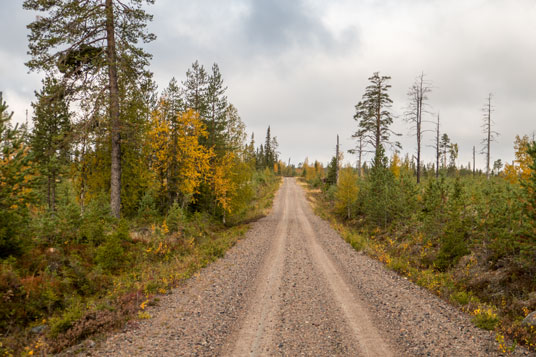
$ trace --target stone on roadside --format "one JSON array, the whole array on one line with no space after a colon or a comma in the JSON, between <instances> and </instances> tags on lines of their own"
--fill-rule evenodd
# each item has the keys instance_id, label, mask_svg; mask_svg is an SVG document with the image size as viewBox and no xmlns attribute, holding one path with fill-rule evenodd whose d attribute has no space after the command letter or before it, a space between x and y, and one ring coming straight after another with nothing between
<instances>
[{"instance_id":1,"label":"stone on roadside","mask_svg":"<svg viewBox=\"0 0 536 357\"><path fill-rule=\"evenodd\" d=\"M536 311L533 311L524 318L522 322L523 325L532 326L536 326Z\"/></svg>"},{"instance_id":2,"label":"stone on roadside","mask_svg":"<svg viewBox=\"0 0 536 357\"><path fill-rule=\"evenodd\" d=\"M31 329L31 333L36 334L40 334L45 331L45 330L47 326L45 325L38 325L40 326L36 326Z\"/></svg>"}]
</instances>

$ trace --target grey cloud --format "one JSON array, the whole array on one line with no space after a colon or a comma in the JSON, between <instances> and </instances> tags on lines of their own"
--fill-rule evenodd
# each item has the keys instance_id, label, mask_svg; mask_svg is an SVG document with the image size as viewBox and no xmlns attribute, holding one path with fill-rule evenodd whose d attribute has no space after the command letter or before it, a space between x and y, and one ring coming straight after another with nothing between
<instances>
[{"instance_id":1,"label":"grey cloud","mask_svg":"<svg viewBox=\"0 0 536 357\"><path fill-rule=\"evenodd\" d=\"M243 23L243 31L250 46L260 53L272 52L278 54L290 48L297 47L305 48L310 47L321 47L329 46L336 41L333 37L320 21L319 15L314 13L300 0L295 1L279 0L267 0L263 1L251 1L250 6L250 11Z\"/></svg>"}]
</instances>

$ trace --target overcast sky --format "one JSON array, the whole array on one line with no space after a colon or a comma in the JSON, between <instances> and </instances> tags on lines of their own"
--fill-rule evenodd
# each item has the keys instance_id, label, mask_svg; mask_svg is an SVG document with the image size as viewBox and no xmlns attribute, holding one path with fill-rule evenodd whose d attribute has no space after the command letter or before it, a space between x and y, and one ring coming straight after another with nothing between
<instances>
[{"instance_id":1,"label":"overcast sky","mask_svg":"<svg viewBox=\"0 0 536 357\"><path fill-rule=\"evenodd\" d=\"M495 130L501 134L492 146L492 160L512 161L513 157L513 141L516 134L532 134L536 127L536 0L331 0L158 0L147 10L155 16L149 28L158 37L147 49L154 55L151 68L161 91L173 76L182 81L187 68L197 59L208 68L215 62L219 65L228 89L229 100L236 106L249 131L254 132L258 142L263 139L268 124L279 141L282 159L298 164L306 157L327 162L334 153L337 133L344 151L356 145L350 138L358 126L352 117L372 72L391 76L393 112L397 117L392 128L402 134L403 153L414 154L416 145L403 114L408 102L406 93L417 75L423 71L435 87L429 96L430 112L441 112L442 130L460 147L459 163L465 165L471 160L473 144L480 148L482 115L481 109L489 92L493 93ZM26 25L36 16L21 9L20 0L3 0L0 17L0 89L18 121L23 121L33 99L33 92L40 88L40 75L27 73L24 63L27 59ZM432 161L433 149L425 146L423 154L426 161ZM433 133L425 133L424 143L432 145ZM484 167L484 156L477 155L477 167ZM344 154L347 161L355 162L355 156Z\"/></svg>"}]
</instances>

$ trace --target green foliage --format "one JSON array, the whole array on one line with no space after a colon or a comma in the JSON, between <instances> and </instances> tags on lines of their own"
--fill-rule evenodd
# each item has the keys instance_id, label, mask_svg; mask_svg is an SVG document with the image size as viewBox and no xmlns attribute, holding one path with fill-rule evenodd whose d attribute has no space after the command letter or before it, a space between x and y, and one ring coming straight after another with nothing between
<instances>
[{"instance_id":1,"label":"green foliage","mask_svg":"<svg viewBox=\"0 0 536 357\"><path fill-rule=\"evenodd\" d=\"M457 264L458 260L463 256L469 253L468 245L470 232L469 231L469 223L465 218L463 203L464 199L463 194L463 188L458 177L456 179L447 204L448 219L443 236L441 237L440 248L435 264L440 270L444 270Z\"/></svg>"},{"instance_id":2,"label":"green foliage","mask_svg":"<svg viewBox=\"0 0 536 357\"><path fill-rule=\"evenodd\" d=\"M474 316L472 322L478 327L487 330L494 330L500 320L496 312L492 308L483 306L485 307L480 307L473 312Z\"/></svg>"},{"instance_id":3,"label":"green foliage","mask_svg":"<svg viewBox=\"0 0 536 357\"><path fill-rule=\"evenodd\" d=\"M168 227L169 231L173 233L180 232L184 229L186 218L184 212L176 201L171 207L166 217L166 223Z\"/></svg>"},{"instance_id":4,"label":"green foliage","mask_svg":"<svg viewBox=\"0 0 536 357\"><path fill-rule=\"evenodd\" d=\"M337 183L337 176L338 162L336 157L334 155L330 161L327 167L327 169L326 184L331 185L336 185Z\"/></svg>"},{"instance_id":5,"label":"green foliage","mask_svg":"<svg viewBox=\"0 0 536 357\"><path fill-rule=\"evenodd\" d=\"M362 195L363 205L363 209L367 216L368 221L374 225L379 225L385 227L397 217L399 206L393 200L397 198L395 177L391 171L387 168L388 163L381 145L377 151L371 172L367 177Z\"/></svg>"},{"instance_id":6,"label":"green foliage","mask_svg":"<svg viewBox=\"0 0 536 357\"><path fill-rule=\"evenodd\" d=\"M375 72L369 79L370 84L366 88L361 101L355 106L356 112L353 118L358 121L359 129L353 136L362 139L364 144L372 146L377 155L381 147L389 142L389 138L392 131L388 128L393 122L393 118L390 109L392 105L392 101L389 96L388 91L392 86L388 83L391 77L387 76L380 76L379 72ZM395 142L396 147L401 145Z\"/></svg>"},{"instance_id":7,"label":"green foliage","mask_svg":"<svg viewBox=\"0 0 536 357\"><path fill-rule=\"evenodd\" d=\"M126 258L123 243L129 240L128 226L125 221L121 221L116 231L108 236L103 244L98 247L96 251L95 260L98 266L108 271L113 271L121 268Z\"/></svg>"},{"instance_id":8,"label":"green foliage","mask_svg":"<svg viewBox=\"0 0 536 357\"><path fill-rule=\"evenodd\" d=\"M111 224L113 221L111 214L108 198L104 194L100 194L88 204L83 213L81 219L81 224L79 228L79 237L80 241L89 243L96 246L105 241L107 232L111 228Z\"/></svg>"},{"instance_id":9,"label":"green foliage","mask_svg":"<svg viewBox=\"0 0 536 357\"><path fill-rule=\"evenodd\" d=\"M142 223L147 223L152 222L156 218L158 214L156 198L154 192L148 189L143 195L140 201L137 215Z\"/></svg>"},{"instance_id":10,"label":"green foliage","mask_svg":"<svg viewBox=\"0 0 536 357\"><path fill-rule=\"evenodd\" d=\"M0 91L0 259L12 255L18 255L22 252L24 241L23 237L28 218L28 205L34 201L32 189L32 182L34 178L27 146L25 144L25 131L20 129L16 126L12 128L10 122L13 113L9 113L7 105L3 99Z\"/></svg>"},{"instance_id":11,"label":"green foliage","mask_svg":"<svg viewBox=\"0 0 536 357\"><path fill-rule=\"evenodd\" d=\"M48 77L43 81L43 88L41 92L36 94L37 102L32 104L34 111L34 128L31 135L31 145L32 155L38 167L43 179L41 185L46 197L46 201L50 210L55 211L56 207L56 186L69 162L68 156L70 147L68 140L69 131L71 130L70 115L65 97L65 90L56 79Z\"/></svg>"},{"instance_id":12,"label":"green foliage","mask_svg":"<svg viewBox=\"0 0 536 357\"><path fill-rule=\"evenodd\" d=\"M50 333L51 337L57 337L61 333L65 332L74 325L74 324L83 314L83 309L81 305L77 304L72 306L66 311L62 314L58 316L54 316L50 321Z\"/></svg>"}]
</instances>

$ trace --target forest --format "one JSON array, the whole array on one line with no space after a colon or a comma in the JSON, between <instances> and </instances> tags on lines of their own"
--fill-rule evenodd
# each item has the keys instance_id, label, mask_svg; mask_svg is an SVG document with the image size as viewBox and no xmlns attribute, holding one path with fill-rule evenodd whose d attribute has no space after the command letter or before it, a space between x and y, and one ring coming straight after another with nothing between
<instances>
[{"instance_id":1,"label":"forest","mask_svg":"<svg viewBox=\"0 0 536 357\"><path fill-rule=\"evenodd\" d=\"M253 135L247 140L246 127L226 94L227 89L217 63L208 70L196 60L180 82L172 77L168 86L159 93L149 68L149 54L136 44L154 39L145 29L150 17L136 0L128 8L117 2L76 2L27 0L23 3L26 9L47 13L30 24L29 48L32 58L26 66L44 74L41 89L35 93L31 122L20 126L12 121L13 114L0 93L0 284L0 355L31 354L38 351L58 351L93 333L117 326L130 317L149 318L143 309L158 294L163 294L224 253L247 231L247 223L265 215L279 182L274 172L278 158L278 143L268 127L265 141L256 147Z\"/></svg>"},{"instance_id":2,"label":"forest","mask_svg":"<svg viewBox=\"0 0 536 357\"><path fill-rule=\"evenodd\" d=\"M429 97L435 87L422 72L409 87L406 111L395 116L392 109L390 77L375 71L355 108L353 137L356 144L347 157L357 158L356 166L348 165L337 144L336 153L327 164L306 159L297 166L282 161L278 141L267 122L265 138L250 136L237 108L228 97L228 88L217 62L208 66L195 59L189 68L176 68L184 76L170 78L166 88L158 89L150 64L152 57L145 49L156 37L147 29L152 17L146 10L155 0L95 0L89 1L23 0L23 9L40 15L28 24L28 70L44 78L32 101L32 115L25 124L15 122L10 104L0 95L0 356L57 353L94 335L153 317L146 307L158 304L160 298L227 252L245 235L252 223L268 215L283 176L300 177L317 214L329 222L353 248L382 262L385 266L468 313L477 327L496 332L496 340L504 354L520 345L536 350L536 328L525 320L536 308L536 144L530 132L520 132L513 144L514 162L492 161L496 133L493 114L494 96L488 93L482 107L482 145L472 147L473 161L464 166L458 164L459 147L443 129L440 115L431 111ZM400 117L406 121L415 139L415 151L403 151L391 124ZM423 152L427 149L423 138L433 136L433 162L425 162ZM485 169L476 169L476 152L485 156Z\"/></svg>"},{"instance_id":3,"label":"forest","mask_svg":"<svg viewBox=\"0 0 536 357\"><path fill-rule=\"evenodd\" d=\"M355 112L357 130L353 136L358 144L349 152L358 156L356 167L342 165L342 152L334 156L325 169L319 161L310 164L307 159L297 171L311 187L310 198L315 204L317 213L327 219L354 248L379 260L390 268L456 305L473 316L473 321L478 327L497 331L497 341L504 353L520 344L534 348L536 344L536 331L525 319L536 307L536 143L526 134L517 136L514 143L515 161L502 167L500 159L490 166L490 149L494 135L491 116L491 94L487 99L483 112L483 151L487 164L485 171L475 169L475 165L457 166L458 147L440 129L439 116L434 124L435 162L424 164L414 158L421 158L423 122L431 86L422 73L408 91L408 110L404 115L415 135L417 153L410 158L410 154L401 157L399 144L390 138L397 136L390 129L394 116L391 110L389 77L374 73ZM361 158L368 152L374 156L369 165ZM392 149L392 157L387 157L386 148Z\"/></svg>"}]
</instances>

